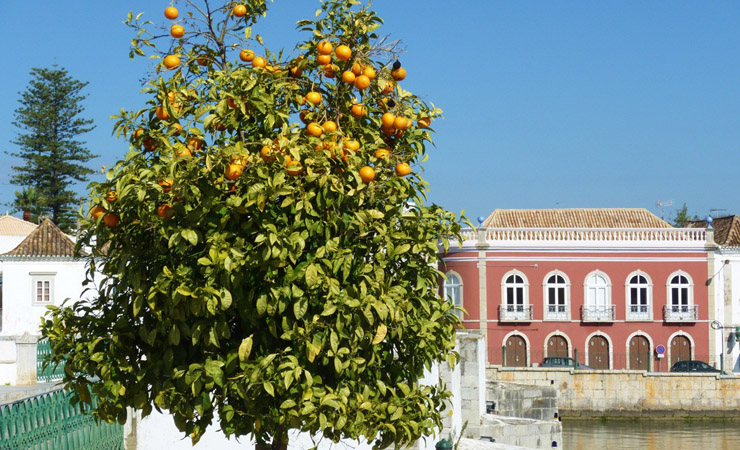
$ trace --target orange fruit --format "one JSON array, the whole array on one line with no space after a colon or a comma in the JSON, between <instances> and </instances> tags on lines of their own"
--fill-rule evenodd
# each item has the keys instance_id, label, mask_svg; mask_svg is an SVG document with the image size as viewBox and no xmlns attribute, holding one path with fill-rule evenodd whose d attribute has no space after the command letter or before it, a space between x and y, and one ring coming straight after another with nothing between
<instances>
[{"instance_id":1,"label":"orange fruit","mask_svg":"<svg viewBox=\"0 0 740 450\"><path fill-rule=\"evenodd\" d=\"M300 77L302 73L302 69L301 68L297 66L294 66L290 68L289 72L290 76L294 78L298 78Z\"/></svg>"},{"instance_id":2,"label":"orange fruit","mask_svg":"<svg viewBox=\"0 0 740 450\"><path fill-rule=\"evenodd\" d=\"M317 63L321 65L326 65L331 63L331 56L329 55L322 54L317 57Z\"/></svg>"},{"instance_id":3,"label":"orange fruit","mask_svg":"<svg viewBox=\"0 0 740 450\"><path fill-rule=\"evenodd\" d=\"M408 175L411 171L411 169L408 163L403 162L398 164L395 169L397 175L402 176L402 177Z\"/></svg>"},{"instance_id":4,"label":"orange fruit","mask_svg":"<svg viewBox=\"0 0 740 450\"><path fill-rule=\"evenodd\" d=\"M251 62L252 62L252 67L257 68L264 68L266 65L266 59L260 56L256 56Z\"/></svg>"},{"instance_id":5,"label":"orange fruit","mask_svg":"<svg viewBox=\"0 0 740 450\"><path fill-rule=\"evenodd\" d=\"M171 127L174 131L172 133L173 136L178 136L180 133L182 129L182 127L179 123L175 122L176 123L173 123Z\"/></svg>"},{"instance_id":6,"label":"orange fruit","mask_svg":"<svg viewBox=\"0 0 740 450\"><path fill-rule=\"evenodd\" d=\"M97 205L90 209L89 213L91 217L95 220L97 220L101 215L106 213L107 211L105 208L99 205Z\"/></svg>"},{"instance_id":7,"label":"orange fruit","mask_svg":"<svg viewBox=\"0 0 740 450\"><path fill-rule=\"evenodd\" d=\"M255 57L255 52L249 49L244 49L240 52L239 56L242 61L247 62L251 62Z\"/></svg>"},{"instance_id":8,"label":"orange fruit","mask_svg":"<svg viewBox=\"0 0 740 450\"><path fill-rule=\"evenodd\" d=\"M324 71L324 75L328 78L334 78L336 75L336 71L338 68L337 66L330 64L326 64L323 69Z\"/></svg>"},{"instance_id":9,"label":"orange fruit","mask_svg":"<svg viewBox=\"0 0 740 450\"><path fill-rule=\"evenodd\" d=\"M362 66L358 63L354 63L351 68L351 70L355 76L358 76L362 74Z\"/></svg>"},{"instance_id":10,"label":"orange fruit","mask_svg":"<svg viewBox=\"0 0 740 450\"><path fill-rule=\"evenodd\" d=\"M391 93L395 87L393 83L389 82L387 82L383 88L382 92L380 93L383 95L387 95Z\"/></svg>"},{"instance_id":11,"label":"orange fruit","mask_svg":"<svg viewBox=\"0 0 740 450\"><path fill-rule=\"evenodd\" d=\"M340 61L346 61L350 59L352 54L351 49L346 45L340 45L335 49L335 53L337 57Z\"/></svg>"},{"instance_id":12,"label":"orange fruit","mask_svg":"<svg viewBox=\"0 0 740 450\"><path fill-rule=\"evenodd\" d=\"M302 110L299 115L300 120L305 124L308 124L310 120L309 119L307 116L311 113L310 112L309 110Z\"/></svg>"},{"instance_id":13,"label":"orange fruit","mask_svg":"<svg viewBox=\"0 0 740 450\"><path fill-rule=\"evenodd\" d=\"M381 117L381 124L386 127L393 127L396 119L395 115L389 112L385 112Z\"/></svg>"},{"instance_id":14,"label":"orange fruit","mask_svg":"<svg viewBox=\"0 0 740 450\"><path fill-rule=\"evenodd\" d=\"M390 152L388 149L382 148L378 148L375 153L375 157L379 159L385 159L389 157L390 157Z\"/></svg>"},{"instance_id":15,"label":"orange fruit","mask_svg":"<svg viewBox=\"0 0 740 450\"><path fill-rule=\"evenodd\" d=\"M207 55L199 55L197 58L197 63L202 66L207 66L208 64L208 59Z\"/></svg>"},{"instance_id":16,"label":"orange fruit","mask_svg":"<svg viewBox=\"0 0 740 450\"><path fill-rule=\"evenodd\" d=\"M105 200L110 203L111 203L117 200L117 192L114 190L110 190L106 193Z\"/></svg>"},{"instance_id":17,"label":"orange fruit","mask_svg":"<svg viewBox=\"0 0 740 450\"><path fill-rule=\"evenodd\" d=\"M137 128L134 134L134 139L138 139L143 135L144 131L142 128Z\"/></svg>"},{"instance_id":18,"label":"orange fruit","mask_svg":"<svg viewBox=\"0 0 740 450\"><path fill-rule=\"evenodd\" d=\"M246 14L247 10L245 6L240 4L235 6L234 6L232 10L234 16L239 17L244 17Z\"/></svg>"},{"instance_id":19,"label":"orange fruit","mask_svg":"<svg viewBox=\"0 0 740 450\"><path fill-rule=\"evenodd\" d=\"M354 116L359 118L365 116L367 111L364 105L360 103L356 103L351 106L351 114Z\"/></svg>"},{"instance_id":20,"label":"orange fruit","mask_svg":"<svg viewBox=\"0 0 740 450\"><path fill-rule=\"evenodd\" d=\"M167 19L173 20L177 18L179 14L178 10L174 7L170 6L165 9L164 14Z\"/></svg>"},{"instance_id":21,"label":"orange fruit","mask_svg":"<svg viewBox=\"0 0 740 450\"><path fill-rule=\"evenodd\" d=\"M381 130L384 134L391 135L395 133L396 131L395 127L391 125L392 126L381 125Z\"/></svg>"},{"instance_id":22,"label":"orange fruit","mask_svg":"<svg viewBox=\"0 0 740 450\"><path fill-rule=\"evenodd\" d=\"M237 163L231 163L227 166L224 177L230 180L235 180L241 176L243 172L243 168L244 168L243 164Z\"/></svg>"},{"instance_id":23,"label":"orange fruit","mask_svg":"<svg viewBox=\"0 0 740 450\"><path fill-rule=\"evenodd\" d=\"M164 66L168 69L173 69L179 66L180 64L180 58L174 55L167 55L164 59L163 64L164 62Z\"/></svg>"},{"instance_id":24,"label":"orange fruit","mask_svg":"<svg viewBox=\"0 0 740 450\"><path fill-rule=\"evenodd\" d=\"M375 176L375 172L373 168L369 166L365 166L360 169L359 173L361 178L363 182L368 183L373 180Z\"/></svg>"},{"instance_id":25,"label":"orange fruit","mask_svg":"<svg viewBox=\"0 0 740 450\"><path fill-rule=\"evenodd\" d=\"M232 98L228 98L227 100L227 104L230 108L235 109L237 108L237 106Z\"/></svg>"},{"instance_id":26,"label":"orange fruit","mask_svg":"<svg viewBox=\"0 0 740 450\"><path fill-rule=\"evenodd\" d=\"M372 67L368 66L363 69L363 75L367 76L370 79L368 80L372 80L375 78L376 74L375 70Z\"/></svg>"},{"instance_id":27,"label":"orange fruit","mask_svg":"<svg viewBox=\"0 0 740 450\"><path fill-rule=\"evenodd\" d=\"M317 50L320 56L321 55L330 55L333 49L333 48L332 44L327 41L321 41L317 46Z\"/></svg>"},{"instance_id":28,"label":"orange fruit","mask_svg":"<svg viewBox=\"0 0 740 450\"><path fill-rule=\"evenodd\" d=\"M307 132L310 136L318 137L322 135L323 133L323 129L319 124L315 122L312 122L308 124L306 128Z\"/></svg>"},{"instance_id":29,"label":"orange fruit","mask_svg":"<svg viewBox=\"0 0 740 450\"><path fill-rule=\"evenodd\" d=\"M170 192L172 187L173 183L172 179L163 179L158 181L158 183L162 188L163 192L168 193L166 192Z\"/></svg>"},{"instance_id":30,"label":"orange fruit","mask_svg":"<svg viewBox=\"0 0 740 450\"><path fill-rule=\"evenodd\" d=\"M116 226L118 225L120 221L119 217L115 214L111 213L106 213L103 217L103 221L107 227L111 228Z\"/></svg>"},{"instance_id":31,"label":"orange fruit","mask_svg":"<svg viewBox=\"0 0 740 450\"><path fill-rule=\"evenodd\" d=\"M353 72L349 71L344 71L342 75L342 81L350 84L354 83L356 77Z\"/></svg>"},{"instance_id":32,"label":"orange fruit","mask_svg":"<svg viewBox=\"0 0 740 450\"><path fill-rule=\"evenodd\" d=\"M354 85L357 89L363 90L368 88L370 85L370 80L365 74L358 76L355 78Z\"/></svg>"},{"instance_id":33,"label":"orange fruit","mask_svg":"<svg viewBox=\"0 0 740 450\"><path fill-rule=\"evenodd\" d=\"M296 176L300 174L302 171L302 166L300 162L298 161L289 161L286 165L286 170L288 174L292 176Z\"/></svg>"},{"instance_id":34,"label":"orange fruit","mask_svg":"<svg viewBox=\"0 0 740 450\"><path fill-rule=\"evenodd\" d=\"M158 120L166 121L169 120L169 116L166 110L163 106L158 106L155 111L155 114Z\"/></svg>"},{"instance_id":35,"label":"orange fruit","mask_svg":"<svg viewBox=\"0 0 740 450\"><path fill-rule=\"evenodd\" d=\"M315 106L321 101L321 94L313 91L308 93L305 97L308 102Z\"/></svg>"},{"instance_id":36,"label":"orange fruit","mask_svg":"<svg viewBox=\"0 0 740 450\"><path fill-rule=\"evenodd\" d=\"M192 138L188 140L188 146L194 150L200 150L205 142L203 140L197 137L192 137Z\"/></svg>"},{"instance_id":37,"label":"orange fruit","mask_svg":"<svg viewBox=\"0 0 740 450\"><path fill-rule=\"evenodd\" d=\"M157 212L158 216L164 219L166 219L171 218L174 214L174 209L172 205L168 203L164 203L166 204L162 204L157 207Z\"/></svg>"},{"instance_id":38,"label":"orange fruit","mask_svg":"<svg viewBox=\"0 0 740 450\"><path fill-rule=\"evenodd\" d=\"M426 128L430 126L431 120L429 117L422 117L417 120L417 126L420 128Z\"/></svg>"},{"instance_id":39,"label":"orange fruit","mask_svg":"<svg viewBox=\"0 0 740 450\"><path fill-rule=\"evenodd\" d=\"M176 148L174 153L176 157L188 157L192 156L192 153L190 149L186 147L179 147L177 148Z\"/></svg>"},{"instance_id":40,"label":"orange fruit","mask_svg":"<svg viewBox=\"0 0 740 450\"><path fill-rule=\"evenodd\" d=\"M263 161L267 162L275 160L275 156L272 155L272 150L270 146L264 145L260 151L260 155Z\"/></svg>"},{"instance_id":41,"label":"orange fruit","mask_svg":"<svg viewBox=\"0 0 740 450\"><path fill-rule=\"evenodd\" d=\"M400 68L392 70L391 73L392 78L397 81L401 81L405 79L406 77L406 70L402 67L400 67Z\"/></svg>"},{"instance_id":42,"label":"orange fruit","mask_svg":"<svg viewBox=\"0 0 740 450\"><path fill-rule=\"evenodd\" d=\"M344 148L355 152L360 149L360 144L357 140L351 139L345 139L344 144Z\"/></svg>"},{"instance_id":43,"label":"orange fruit","mask_svg":"<svg viewBox=\"0 0 740 450\"><path fill-rule=\"evenodd\" d=\"M394 121L393 124L394 127L399 130L403 130L407 128L410 121L406 118L402 116L397 116Z\"/></svg>"},{"instance_id":44,"label":"orange fruit","mask_svg":"<svg viewBox=\"0 0 740 450\"><path fill-rule=\"evenodd\" d=\"M145 149L150 151L155 149L156 147L156 142L153 138L149 137L145 137L143 141L143 145Z\"/></svg>"},{"instance_id":45,"label":"orange fruit","mask_svg":"<svg viewBox=\"0 0 740 450\"><path fill-rule=\"evenodd\" d=\"M337 124L333 121L330 120L323 123L322 126L323 130L327 132L328 133L332 133L337 131Z\"/></svg>"},{"instance_id":46,"label":"orange fruit","mask_svg":"<svg viewBox=\"0 0 740 450\"><path fill-rule=\"evenodd\" d=\"M171 36L174 38L181 38L185 35L185 30L183 26L176 24L172 26L170 32Z\"/></svg>"}]
</instances>

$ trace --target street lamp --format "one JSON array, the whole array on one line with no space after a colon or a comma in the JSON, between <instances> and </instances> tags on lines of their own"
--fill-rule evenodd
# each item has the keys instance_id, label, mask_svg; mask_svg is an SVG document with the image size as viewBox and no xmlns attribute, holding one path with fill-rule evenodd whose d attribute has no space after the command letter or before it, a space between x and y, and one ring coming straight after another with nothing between
<instances>
[{"instance_id":1,"label":"street lamp","mask_svg":"<svg viewBox=\"0 0 740 450\"><path fill-rule=\"evenodd\" d=\"M735 341L740 341L740 326L727 326L723 325L719 320L715 320L710 323L712 329L716 330L733 329L735 330L728 335ZM722 351L720 357L721 373L725 375L724 369L725 337L723 332L722 334Z\"/></svg>"}]
</instances>

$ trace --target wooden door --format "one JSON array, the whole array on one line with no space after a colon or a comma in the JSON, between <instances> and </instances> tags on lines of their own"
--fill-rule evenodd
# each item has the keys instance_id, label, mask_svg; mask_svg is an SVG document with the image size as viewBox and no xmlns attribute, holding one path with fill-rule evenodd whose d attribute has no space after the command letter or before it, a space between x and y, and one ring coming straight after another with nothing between
<instances>
[{"instance_id":1,"label":"wooden door","mask_svg":"<svg viewBox=\"0 0 740 450\"><path fill-rule=\"evenodd\" d=\"M546 357L568 357L568 345L566 339L562 336L553 336L548 340Z\"/></svg>"},{"instance_id":2,"label":"wooden door","mask_svg":"<svg viewBox=\"0 0 740 450\"><path fill-rule=\"evenodd\" d=\"M506 367L527 367L526 355L527 353L526 343L522 337L518 336L510 336L506 342Z\"/></svg>"},{"instance_id":3,"label":"wooden door","mask_svg":"<svg viewBox=\"0 0 740 450\"><path fill-rule=\"evenodd\" d=\"M649 365L650 348L648 340L645 336L635 336L630 340L629 347L629 369L636 370L650 370Z\"/></svg>"},{"instance_id":4,"label":"wooden door","mask_svg":"<svg viewBox=\"0 0 740 450\"><path fill-rule=\"evenodd\" d=\"M688 338L684 336L676 336L671 340L670 347L670 359L669 370L676 362L680 361L691 360L691 346L690 342Z\"/></svg>"},{"instance_id":5,"label":"wooden door","mask_svg":"<svg viewBox=\"0 0 740 450\"><path fill-rule=\"evenodd\" d=\"M609 369L609 344L605 337L601 336L593 336L589 342L589 362L586 364L596 369Z\"/></svg>"}]
</instances>

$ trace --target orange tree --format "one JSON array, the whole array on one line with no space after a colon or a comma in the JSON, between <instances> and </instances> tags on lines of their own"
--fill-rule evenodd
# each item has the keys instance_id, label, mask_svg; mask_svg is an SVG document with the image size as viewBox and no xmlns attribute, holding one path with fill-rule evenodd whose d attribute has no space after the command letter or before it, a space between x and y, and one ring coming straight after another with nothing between
<instances>
[{"instance_id":1,"label":"orange tree","mask_svg":"<svg viewBox=\"0 0 740 450\"><path fill-rule=\"evenodd\" d=\"M259 444L281 449L291 428L334 439L364 437L380 446L409 443L437 428L449 393L441 386L419 383L424 371L437 361L455 361L454 328L459 322L449 302L439 297L436 257L440 240L446 250L449 238L460 238L457 217L438 206L425 204L426 184L417 173L430 140L430 123L441 112L400 87L406 75L393 46L375 34L382 22L371 10L355 1L326 0L313 20L299 21L298 28L310 34L288 57L268 51L251 28L267 10L264 0L251 0L214 7L207 1L188 0L165 11L171 34L157 34L155 24L130 15L127 23L137 30L131 55L158 55L161 59L145 91L150 97L144 109L119 115L114 132L130 141L131 151L107 173L107 181L92 185L90 214L84 222L78 245L90 250L87 281L93 298L51 309L41 327L55 351L50 363L64 363L66 386L76 390L79 401L89 401L89 389L101 399L96 414L104 420L125 420L127 408L169 410L178 428L197 441L215 418L226 435L253 435ZM156 43L166 40L168 47L160 52Z\"/></svg>"}]
</instances>

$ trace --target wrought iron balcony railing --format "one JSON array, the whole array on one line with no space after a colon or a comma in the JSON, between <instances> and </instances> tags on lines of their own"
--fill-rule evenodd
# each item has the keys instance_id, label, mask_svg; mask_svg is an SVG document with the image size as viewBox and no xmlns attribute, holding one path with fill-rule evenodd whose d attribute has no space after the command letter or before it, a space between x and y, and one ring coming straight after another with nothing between
<instances>
[{"instance_id":1,"label":"wrought iron balcony railing","mask_svg":"<svg viewBox=\"0 0 740 450\"><path fill-rule=\"evenodd\" d=\"M647 305L630 305L627 314L627 320L650 320L650 307Z\"/></svg>"},{"instance_id":2,"label":"wrought iron balcony railing","mask_svg":"<svg viewBox=\"0 0 740 450\"><path fill-rule=\"evenodd\" d=\"M568 320L568 313L566 305L548 305L546 313L546 320Z\"/></svg>"},{"instance_id":3,"label":"wrought iron balcony railing","mask_svg":"<svg viewBox=\"0 0 740 450\"><path fill-rule=\"evenodd\" d=\"M499 320L502 322L522 322L531 321L533 317L533 305L499 305Z\"/></svg>"},{"instance_id":4,"label":"wrought iron balcony railing","mask_svg":"<svg viewBox=\"0 0 740 450\"><path fill-rule=\"evenodd\" d=\"M602 306L593 306L585 305L581 307L581 320L584 322L611 322L615 320L616 314L616 305Z\"/></svg>"},{"instance_id":5,"label":"wrought iron balcony railing","mask_svg":"<svg viewBox=\"0 0 740 450\"><path fill-rule=\"evenodd\" d=\"M664 317L664 322L692 322L698 320L698 305L668 305L663 307Z\"/></svg>"}]
</instances>

